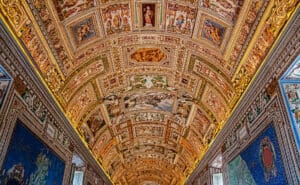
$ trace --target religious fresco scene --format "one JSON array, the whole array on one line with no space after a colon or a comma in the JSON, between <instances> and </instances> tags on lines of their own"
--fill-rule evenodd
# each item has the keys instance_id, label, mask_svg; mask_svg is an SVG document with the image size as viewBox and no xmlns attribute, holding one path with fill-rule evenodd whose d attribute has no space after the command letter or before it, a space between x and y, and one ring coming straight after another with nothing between
<instances>
[{"instance_id":1,"label":"religious fresco scene","mask_svg":"<svg viewBox=\"0 0 300 185\"><path fill-rule=\"evenodd\" d=\"M148 4L144 3L146 4L142 4L143 21L143 22L142 26L146 28L149 27L153 27L157 24L154 23L156 22L155 17L156 19L155 12L155 4Z\"/></svg>"},{"instance_id":2,"label":"religious fresco scene","mask_svg":"<svg viewBox=\"0 0 300 185\"><path fill-rule=\"evenodd\" d=\"M125 0L121 1L113 0L14 0L0 2L0 15L32 62L30 64L70 125L75 135L84 143L85 149L92 157L113 185L183 185L205 156L234 111L249 86L257 75L281 33L299 7L299 1L253 0L249 1L239 0ZM229 163L230 184L242 184L246 182L252 184L288 184L274 127L270 126ZM282 83L282 90L286 95L286 104L291 116L294 133L299 146L300 100L300 83ZM0 65L0 110L11 81L4 69ZM50 170L52 164L51 160L56 160L62 170L64 165L62 161L53 157L47 159L48 155L55 156L51 149L44 149L39 160L46 160ZM300 80L300 64L295 64L290 73L283 79ZM22 182L28 183L38 167L32 167L27 173L26 164L20 167L26 172L22 177ZM18 165L18 161L4 163L2 174L7 174L13 165ZM62 177L49 174L49 183L62 184ZM21 97L24 102L30 102L31 92L25 88ZM39 117L46 123L47 115ZM39 144L36 150L45 145ZM8 154L8 160L14 155ZM222 151L226 146L219 146ZM250 132L248 127L245 132Z\"/></svg>"},{"instance_id":3,"label":"religious fresco scene","mask_svg":"<svg viewBox=\"0 0 300 185\"><path fill-rule=\"evenodd\" d=\"M204 24L203 29L201 33L201 36L206 39L210 41L214 44L218 46L220 46L224 37L225 33L225 27L208 19L204 21Z\"/></svg>"}]
</instances>

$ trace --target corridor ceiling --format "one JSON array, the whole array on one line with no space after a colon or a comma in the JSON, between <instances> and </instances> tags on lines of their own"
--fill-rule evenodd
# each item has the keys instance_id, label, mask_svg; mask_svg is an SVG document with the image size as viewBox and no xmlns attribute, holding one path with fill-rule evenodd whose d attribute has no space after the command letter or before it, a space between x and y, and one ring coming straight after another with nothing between
<instances>
[{"instance_id":1,"label":"corridor ceiling","mask_svg":"<svg viewBox=\"0 0 300 185\"><path fill-rule=\"evenodd\" d=\"M238 101L263 62L265 57L299 2L294 0L170 0L8 0L0 0L1 13L16 36L28 50L33 59L33 68L38 72L72 125L113 183L122 185L151 184L170 185L183 184L196 165L200 161L220 130L226 122Z\"/></svg>"}]
</instances>

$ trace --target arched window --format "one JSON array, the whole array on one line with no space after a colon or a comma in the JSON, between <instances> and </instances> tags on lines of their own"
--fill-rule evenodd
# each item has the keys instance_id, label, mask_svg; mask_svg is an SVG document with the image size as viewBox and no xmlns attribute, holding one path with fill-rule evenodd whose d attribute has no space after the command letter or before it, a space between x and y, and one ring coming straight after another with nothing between
<instances>
[{"instance_id":1,"label":"arched window","mask_svg":"<svg viewBox=\"0 0 300 185\"><path fill-rule=\"evenodd\" d=\"M72 185L83 185L84 179L85 165L84 161L81 159L79 155L75 154L74 153L72 160L73 169L72 178Z\"/></svg>"},{"instance_id":2,"label":"arched window","mask_svg":"<svg viewBox=\"0 0 300 185\"><path fill-rule=\"evenodd\" d=\"M212 181L212 185L223 185L223 181L222 166L222 154L218 154L212 162L210 166L211 166L210 168L210 172Z\"/></svg>"}]
</instances>

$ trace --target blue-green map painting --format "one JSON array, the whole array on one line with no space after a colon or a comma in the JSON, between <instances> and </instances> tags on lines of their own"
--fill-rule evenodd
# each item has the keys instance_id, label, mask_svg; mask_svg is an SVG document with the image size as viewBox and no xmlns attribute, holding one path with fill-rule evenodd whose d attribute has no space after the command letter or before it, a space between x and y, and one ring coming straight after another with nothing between
<instances>
[{"instance_id":1,"label":"blue-green map painting","mask_svg":"<svg viewBox=\"0 0 300 185\"><path fill-rule=\"evenodd\" d=\"M270 125L259 137L255 139L253 143L251 144L242 152L229 163L229 179L231 185L283 185L287 184L284 170L283 165L281 158L279 147L276 137L275 131L273 125Z\"/></svg>"},{"instance_id":2,"label":"blue-green map painting","mask_svg":"<svg viewBox=\"0 0 300 185\"><path fill-rule=\"evenodd\" d=\"M6 155L5 160L0 172L0 185L62 185L63 181L64 171L65 167L65 163L60 159L44 144L39 140L18 120Z\"/></svg>"},{"instance_id":3,"label":"blue-green map painting","mask_svg":"<svg viewBox=\"0 0 300 185\"><path fill-rule=\"evenodd\" d=\"M11 82L11 78L9 76L5 71L3 67L0 64L0 108L2 107L4 100L8 90L9 86Z\"/></svg>"},{"instance_id":4,"label":"blue-green map painting","mask_svg":"<svg viewBox=\"0 0 300 185\"><path fill-rule=\"evenodd\" d=\"M299 152L300 150L300 56L298 56L295 61L280 79L280 88L283 95L284 101L287 109L295 139L298 150Z\"/></svg>"}]
</instances>

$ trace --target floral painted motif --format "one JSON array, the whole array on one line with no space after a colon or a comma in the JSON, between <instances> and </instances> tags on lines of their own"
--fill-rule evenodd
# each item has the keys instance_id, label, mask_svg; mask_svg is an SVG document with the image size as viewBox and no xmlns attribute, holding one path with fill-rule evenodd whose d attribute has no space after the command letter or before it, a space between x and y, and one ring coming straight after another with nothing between
<instances>
[{"instance_id":1,"label":"floral painted motif","mask_svg":"<svg viewBox=\"0 0 300 185\"><path fill-rule=\"evenodd\" d=\"M167 77L162 75L136 75L130 77L130 86L134 89L143 89L158 88L165 89L167 86Z\"/></svg>"}]
</instances>

